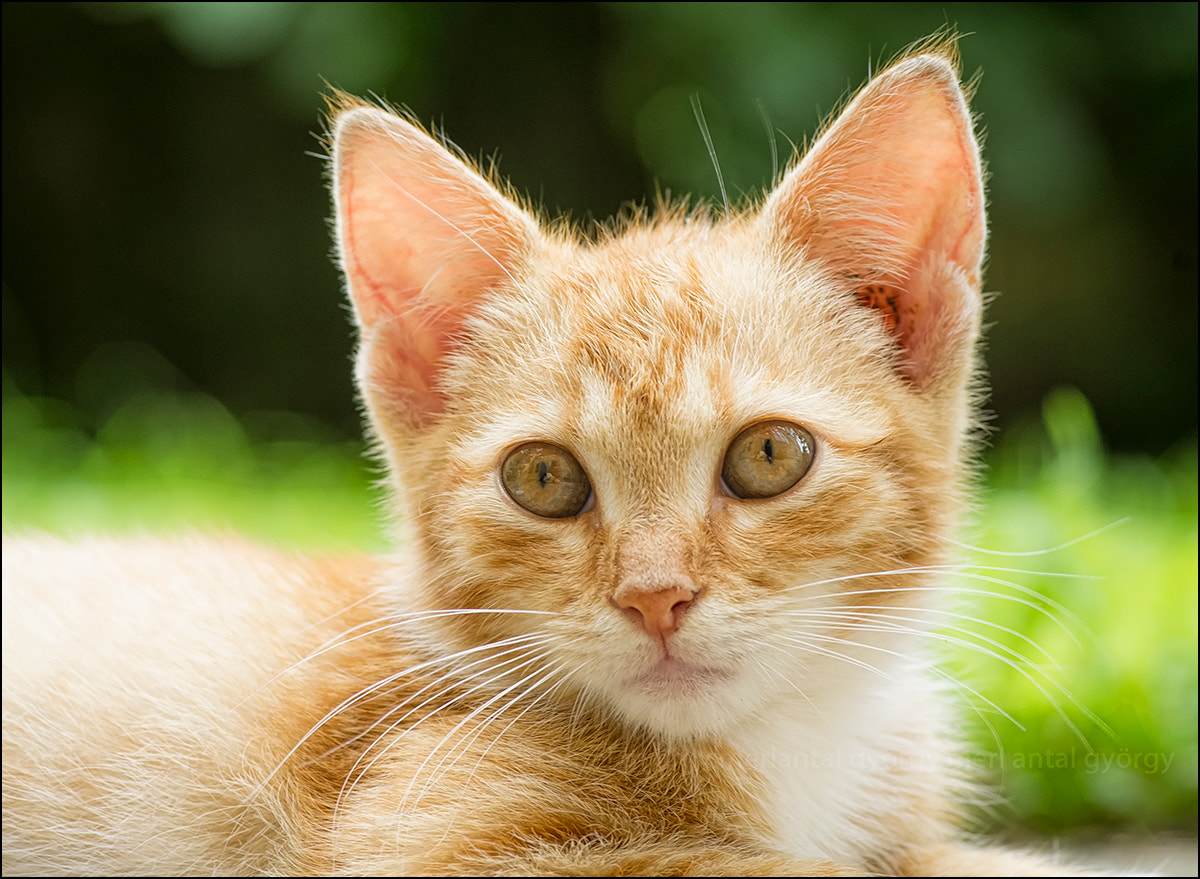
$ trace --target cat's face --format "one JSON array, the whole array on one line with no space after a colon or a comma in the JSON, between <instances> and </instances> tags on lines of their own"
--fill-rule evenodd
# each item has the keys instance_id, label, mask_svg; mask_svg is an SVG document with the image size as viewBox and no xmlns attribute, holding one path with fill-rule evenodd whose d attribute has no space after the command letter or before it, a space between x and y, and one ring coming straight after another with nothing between
<instances>
[{"instance_id":1,"label":"cat's face","mask_svg":"<svg viewBox=\"0 0 1200 879\"><path fill-rule=\"evenodd\" d=\"M373 109L349 108L339 118L335 149L340 235L344 262L363 332L360 379L377 434L397 476L403 510L421 553L423 601L435 609L498 610L443 617L448 652L498 645L466 656L518 695L586 702L645 729L671 737L712 734L768 710L780 697L819 706L821 694L878 665L928 582L907 570L937 562L957 506L978 311L983 222L977 154L961 97L946 63L925 57L906 62L874 81L758 211L731 219L665 217L584 244L541 229L532 218L407 122Z\"/></svg>"},{"instance_id":2,"label":"cat's face","mask_svg":"<svg viewBox=\"0 0 1200 879\"><path fill-rule=\"evenodd\" d=\"M957 488L943 467L957 456L957 437L916 402L891 365L889 340L875 314L855 306L851 289L773 262L753 228L734 234L669 228L572 255L563 273L543 272L522 277L520 303L485 309L471 322L472 343L446 374L454 409L429 438L434 457L416 487L418 528L439 580L441 606L514 608L552 613L471 619L488 640L539 633L538 651L576 686L600 694L623 715L657 729L690 732L727 724L780 690L805 689L815 668L846 664L821 657L827 651L852 653L829 639L842 627L828 612L841 593L918 584L900 579L825 581L931 561ZM858 593L849 604L870 609L885 596ZM801 290L802 308L784 308Z\"/></svg>"}]
</instances>

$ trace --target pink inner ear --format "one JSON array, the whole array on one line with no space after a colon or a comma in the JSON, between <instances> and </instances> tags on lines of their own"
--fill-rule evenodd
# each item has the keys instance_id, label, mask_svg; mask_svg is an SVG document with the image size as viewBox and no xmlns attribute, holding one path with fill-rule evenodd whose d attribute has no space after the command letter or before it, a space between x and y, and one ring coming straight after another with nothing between
<instances>
[{"instance_id":1,"label":"pink inner ear","mask_svg":"<svg viewBox=\"0 0 1200 879\"><path fill-rule=\"evenodd\" d=\"M475 172L423 132L394 115L376 109L360 108L345 112L337 121L334 149L339 245L350 292L363 334L364 355L372 362L366 373L375 388L392 401L404 401L415 421L423 423L440 413L444 401L438 388L445 357L460 337L465 318L486 295L510 280L530 250L537 230L534 221Z\"/></svg>"},{"instance_id":2,"label":"pink inner ear","mask_svg":"<svg viewBox=\"0 0 1200 879\"><path fill-rule=\"evenodd\" d=\"M409 423L419 427L432 423L444 412L446 399L439 386L438 377L444 354L451 347L458 324L458 319L432 315L425 326L414 328L411 321L417 314L410 312L393 319L377 322L371 331L364 331L363 347L365 355L362 378L367 393L378 396L378 401L390 412L406 413Z\"/></svg>"},{"instance_id":3,"label":"pink inner ear","mask_svg":"<svg viewBox=\"0 0 1200 879\"><path fill-rule=\"evenodd\" d=\"M959 311L979 311L979 288L986 227L979 156L968 112L952 68L944 59L924 55L900 63L869 83L767 201L763 216L773 233L856 284L859 303L877 310L904 349L909 377L919 381L936 368L938 353L932 346L945 340L948 329L939 322L963 325ZM966 299L932 280L946 275L933 269L940 264L954 269L953 275L965 281L973 295Z\"/></svg>"}]
</instances>

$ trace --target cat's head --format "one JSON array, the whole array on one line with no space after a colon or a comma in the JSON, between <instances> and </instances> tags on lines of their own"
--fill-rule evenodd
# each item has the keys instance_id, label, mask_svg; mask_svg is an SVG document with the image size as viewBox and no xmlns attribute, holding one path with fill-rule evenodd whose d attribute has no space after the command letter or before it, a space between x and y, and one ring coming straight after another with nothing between
<instances>
[{"instance_id":1,"label":"cat's head","mask_svg":"<svg viewBox=\"0 0 1200 879\"><path fill-rule=\"evenodd\" d=\"M491 609L441 617L448 653L492 643L487 662L517 692L583 701L644 729L675 737L713 733L765 710L779 697L811 700L875 664L927 579L912 569L939 562L960 503L965 437L970 432L985 225L980 163L971 123L952 65L927 54L902 61L872 80L761 204L729 218L671 210L602 231L588 242L546 225L449 149L394 113L342 99L332 128L339 251L362 336L357 373L374 431L394 475L402 515L420 557L422 601L434 609Z\"/></svg>"}]
</instances>

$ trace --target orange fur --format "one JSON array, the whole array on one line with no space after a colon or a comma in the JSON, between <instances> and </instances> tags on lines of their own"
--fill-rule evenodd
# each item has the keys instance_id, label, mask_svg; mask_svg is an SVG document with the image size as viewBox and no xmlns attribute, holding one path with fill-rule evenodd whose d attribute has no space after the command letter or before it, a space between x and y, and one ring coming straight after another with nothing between
<instances>
[{"instance_id":1,"label":"orange fur","mask_svg":"<svg viewBox=\"0 0 1200 879\"><path fill-rule=\"evenodd\" d=\"M339 250L361 335L357 374L374 437L395 484L399 553L387 559L299 559L232 541L80 541L14 537L4 545L4 872L671 875L1039 875L1054 864L957 842L964 778L923 644L942 590L969 469L985 225L980 158L947 46L902 60L872 80L762 203L728 218L670 208L586 239L543 224L498 185L399 115L340 95L332 100L333 181ZM536 441L582 467L592 492L582 507L548 518L525 509L503 482L506 455ZM795 424L813 438L812 460L748 444L756 468L795 467L776 496L739 498L720 476L734 437L766 420ZM521 470L532 492L560 477L549 465Z\"/></svg>"}]
</instances>

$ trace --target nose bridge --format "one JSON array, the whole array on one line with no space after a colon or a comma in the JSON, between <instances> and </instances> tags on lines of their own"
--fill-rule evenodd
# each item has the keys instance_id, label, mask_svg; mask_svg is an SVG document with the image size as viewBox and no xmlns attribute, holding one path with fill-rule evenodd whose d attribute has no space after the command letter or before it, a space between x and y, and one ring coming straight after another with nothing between
<instances>
[{"instance_id":1,"label":"nose bridge","mask_svg":"<svg viewBox=\"0 0 1200 879\"><path fill-rule=\"evenodd\" d=\"M628 529L621 535L618 544L614 598L619 599L633 593L654 593L672 589L697 590L692 569L693 552L689 541L677 529L669 528L657 523L647 522Z\"/></svg>"},{"instance_id":2,"label":"nose bridge","mask_svg":"<svg viewBox=\"0 0 1200 879\"><path fill-rule=\"evenodd\" d=\"M661 644L665 656L670 654L669 642L700 591L692 573L692 554L687 541L679 532L664 528L649 527L627 533L621 542L617 560L617 582L609 602L654 641Z\"/></svg>"}]
</instances>

